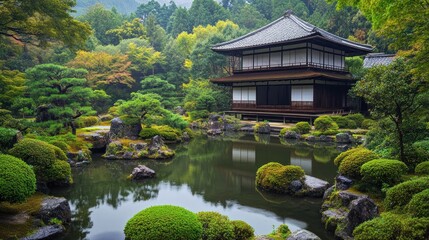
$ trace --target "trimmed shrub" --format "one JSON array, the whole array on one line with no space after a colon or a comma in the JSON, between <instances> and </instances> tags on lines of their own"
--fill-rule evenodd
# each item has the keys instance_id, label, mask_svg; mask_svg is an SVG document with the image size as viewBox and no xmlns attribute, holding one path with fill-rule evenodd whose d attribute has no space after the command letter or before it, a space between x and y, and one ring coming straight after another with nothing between
<instances>
[{"instance_id":1,"label":"trimmed shrub","mask_svg":"<svg viewBox=\"0 0 429 240\"><path fill-rule=\"evenodd\" d=\"M362 122L366 119L365 118L361 113L356 113L352 114L349 114L344 117L355 122L357 127L361 127L362 126Z\"/></svg>"},{"instance_id":2,"label":"trimmed shrub","mask_svg":"<svg viewBox=\"0 0 429 240\"><path fill-rule=\"evenodd\" d=\"M99 118L96 116L80 116L75 122L75 123L78 128L82 128L89 127L93 126L99 123Z\"/></svg>"},{"instance_id":3,"label":"trimmed shrub","mask_svg":"<svg viewBox=\"0 0 429 240\"><path fill-rule=\"evenodd\" d=\"M429 174L429 161L425 161L425 162L420 163L416 166L415 171L416 174Z\"/></svg>"},{"instance_id":4,"label":"trimmed shrub","mask_svg":"<svg viewBox=\"0 0 429 240\"><path fill-rule=\"evenodd\" d=\"M189 114L192 120L195 120L193 121L200 119L207 119L209 117L210 113L209 111L205 110L197 110L189 112Z\"/></svg>"},{"instance_id":5,"label":"trimmed shrub","mask_svg":"<svg viewBox=\"0 0 429 240\"><path fill-rule=\"evenodd\" d=\"M315 130L322 132L322 133L329 130L334 130L334 131L338 130L339 127L338 126L331 117L324 115L326 116L321 116L317 118L314 122Z\"/></svg>"},{"instance_id":6,"label":"trimmed shrub","mask_svg":"<svg viewBox=\"0 0 429 240\"><path fill-rule=\"evenodd\" d=\"M366 119L364 120L363 121L361 127L361 128L366 129L368 129L374 126L375 126L376 123L377 122L371 119Z\"/></svg>"},{"instance_id":7,"label":"trimmed shrub","mask_svg":"<svg viewBox=\"0 0 429 240\"><path fill-rule=\"evenodd\" d=\"M254 230L250 225L243 221L239 220L238 220L231 221L232 226L233 224L234 238L236 240L248 240L253 238L254 236Z\"/></svg>"},{"instance_id":8,"label":"trimmed shrub","mask_svg":"<svg viewBox=\"0 0 429 240\"><path fill-rule=\"evenodd\" d=\"M62 141L58 140L52 140L54 141L50 141L49 144L51 144L57 147L63 151L65 153L67 153L69 150L69 145L66 143Z\"/></svg>"},{"instance_id":9,"label":"trimmed shrub","mask_svg":"<svg viewBox=\"0 0 429 240\"><path fill-rule=\"evenodd\" d=\"M361 150L355 151L346 157L342 160L339 166L339 173L346 176L356 180L360 180L361 178L360 169L362 165L370 161L378 158L378 155L374 153L370 150L363 148L359 149Z\"/></svg>"},{"instance_id":10,"label":"trimmed shrub","mask_svg":"<svg viewBox=\"0 0 429 240\"><path fill-rule=\"evenodd\" d=\"M339 166L344 159L345 158L352 154L353 153L357 151L359 151L363 148L359 147L356 147L358 148L352 148L339 154L334 160L334 164L337 166Z\"/></svg>"},{"instance_id":11,"label":"trimmed shrub","mask_svg":"<svg viewBox=\"0 0 429 240\"><path fill-rule=\"evenodd\" d=\"M400 235L401 227L401 223L399 219L396 215L387 213L382 215L382 217L375 218L371 220L364 222L358 226L354 229L353 234L355 240L379 240L396 239Z\"/></svg>"},{"instance_id":12,"label":"trimmed shrub","mask_svg":"<svg viewBox=\"0 0 429 240\"><path fill-rule=\"evenodd\" d=\"M306 134L310 132L311 130L311 125L307 122L302 121L304 122L299 122L294 126L293 130L301 134Z\"/></svg>"},{"instance_id":13,"label":"trimmed shrub","mask_svg":"<svg viewBox=\"0 0 429 240\"><path fill-rule=\"evenodd\" d=\"M305 175L304 170L299 166L287 165L283 165L279 163L274 162L270 162L262 166L257 170L256 177L256 185L261 188L265 190L282 193L289 191L288 187L291 182L295 180L301 180Z\"/></svg>"},{"instance_id":14,"label":"trimmed shrub","mask_svg":"<svg viewBox=\"0 0 429 240\"><path fill-rule=\"evenodd\" d=\"M202 233L202 226L195 214L181 207L168 205L163 205L161 206L155 206L144 209L132 217L126 224L124 231L127 240L163 240L167 239L176 240L197 240L201 239Z\"/></svg>"},{"instance_id":15,"label":"trimmed shrub","mask_svg":"<svg viewBox=\"0 0 429 240\"><path fill-rule=\"evenodd\" d=\"M397 160L385 159L374 159L362 165L360 169L360 172L362 176L362 180L367 183L377 185L375 186L380 187L384 184L391 186L399 182L400 182L402 175L408 171L408 167L402 162Z\"/></svg>"},{"instance_id":16,"label":"trimmed shrub","mask_svg":"<svg viewBox=\"0 0 429 240\"><path fill-rule=\"evenodd\" d=\"M420 178L412 180L406 181L394 186L387 190L385 199L384 200L384 207L388 210L393 209L398 207L402 207L409 203L414 194L421 192L429 187L429 177L423 177L425 178Z\"/></svg>"},{"instance_id":17,"label":"trimmed shrub","mask_svg":"<svg viewBox=\"0 0 429 240\"><path fill-rule=\"evenodd\" d=\"M144 128L140 131L139 136L143 139L148 139L152 138L157 135L159 135L159 131L153 128Z\"/></svg>"},{"instance_id":18,"label":"trimmed shrub","mask_svg":"<svg viewBox=\"0 0 429 240\"><path fill-rule=\"evenodd\" d=\"M10 155L0 154L0 202L5 201L13 203L18 202L23 202L26 198L30 196L35 192L36 188L36 180L35 175L31 167L22 160Z\"/></svg>"},{"instance_id":19,"label":"trimmed shrub","mask_svg":"<svg viewBox=\"0 0 429 240\"><path fill-rule=\"evenodd\" d=\"M423 191L414 195L411 199L406 208L409 213L416 217L429 217L429 189L427 189Z\"/></svg>"},{"instance_id":20,"label":"trimmed shrub","mask_svg":"<svg viewBox=\"0 0 429 240\"><path fill-rule=\"evenodd\" d=\"M286 132L292 130L289 128L282 128L279 134L280 137L284 137L286 133Z\"/></svg>"},{"instance_id":21,"label":"trimmed shrub","mask_svg":"<svg viewBox=\"0 0 429 240\"><path fill-rule=\"evenodd\" d=\"M16 142L16 136L18 131L14 129L0 127L0 151L4 151L10 149Z\"/></svg>"},{"instance_id":22,"label":"trimmed shrub","mask_svg":"<svg viewBox=\"0 0 429 240\"><path fill-rule=\"evenodd\" d=\"M275 239L287 239L291 232L289 228L286 224L281 224L277 229L267 236L274 238Z\"/></svg>"},{"instance_id":23,"label":"trimmed shrub","mask_svg":"<svg viewBox=\"0 0 429 240\"><path fill-rule=\"evenodd\" d=\"M234 229L233 224L229 221L228 217L222 215L216 212L198 212L197 215L199 221L201 222L203 230L202 236L202 240L234 240Z\"/></svg>"},{"instance_id":24,"label":"trimmed shrub","mask_svg":"<svg viewBox=\"0 0 429 240\"><path fill-rule=\"evenodd\" d=\"M152 128L156 129L159 133L159 135L168 141L176 141L180 140L181 134L182 133L178 130L166 125L162 125L164 126L152 126Z\"/></svg>"},{"instance_id":25,"label":"trimmed shrub","mask_svg":"<svg viewBox=\"0 0 429 240\"><path fill-rule=\"evenodd\" d=\"M406 218L402 218L402 222L401 235L399 236L399 240L427 240L429 237L429 218L416 218L404 217Z\"/></svg>"},{"instance_id":26,"label":"trimmed shrub","mask_svg":"<svg viewBox=\"0 0 429 240\"><path fill-rule=\"evenodd\" d=\"M56 160L50 167L46 169L45 173L47 182L55 182L59 184L60 185L66 184L66 185L72 182L71 168L69 163L65 161L60 160Z\"/></svg>"},{"instance_id":27,"label":"trimmed shrub","mask_svg":"<svg viewBox=\"0 0 429 240\"><path fill-rule=\"evenodd\" d=\"M331 116L331 117L337 124L339 128L343 128L356 129L357 127L357 126L356 122L343 116L335 115L337 116Z\"/></svg>"}]
</instances>

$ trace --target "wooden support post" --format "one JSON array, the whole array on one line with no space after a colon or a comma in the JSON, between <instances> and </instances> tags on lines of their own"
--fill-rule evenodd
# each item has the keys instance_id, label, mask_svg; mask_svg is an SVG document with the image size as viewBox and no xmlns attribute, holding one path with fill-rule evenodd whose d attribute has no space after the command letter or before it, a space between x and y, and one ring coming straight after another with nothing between
<instances>
[{"instance_id":1,"label":"wooden support post","mask_svg":"<svg viewBox=\"0 0 429 240\"><path fill-rule=\"evenodd\" d=\"M283 124L285 124L285 116L283 116Z\"/></svg>"}]
</instances>

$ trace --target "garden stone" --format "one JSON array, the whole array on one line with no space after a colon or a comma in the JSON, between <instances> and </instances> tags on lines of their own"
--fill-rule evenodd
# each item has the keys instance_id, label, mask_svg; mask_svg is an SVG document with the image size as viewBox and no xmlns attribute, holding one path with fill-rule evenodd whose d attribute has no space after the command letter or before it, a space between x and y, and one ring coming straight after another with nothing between
<instances>
[{"instance_id":1,"label":"garden stone","mask_svg":"<svg viewBox=\"0 0 429 240\"><path fill-rule=\"evenodd\" d=\"M155 177L156 174L155 171L149 168L144 165L139 165L135 168L134 168L131 174L131 179L135 180L139 180L144 179L151 178Z\"/></svg>"},{"instance_id":2,"label":"garden stone","mask_svg":"<svg viewBox=\"0 0 429 240\"><path fill-rule=\"evenodd\" d=\"M307 230L303 229L295 231L285 240L322 240L318 236L311 232Z\"/></svg>"},{"instance_id":3,"label":"garden stone","mask_svg":"<svg viewBox=\"0 0 429 240\"><path fill-rule=\"evenodd\" d=\"M252 133L254 130L253 131L253 126L249 124L245 125L240 128L240 131Z\"/></svg>"},{"instance_id":4,"label":"garden stone","mask_svg":"<svg viewBox=\"0 0 429 240\"><path fill-rule=\"evenodd\" d=\"M39 228L34 234L20 239L23 240L41 240L56 239L62 234L65 232L65 228L63 226L59 225L50 225Z\"/></svg>"},{"instance_id":5,"label":"garden stone","mask_svg":"<svg viewBox=\"0 0 429 240\"><path fill-rule=\"evenodd\" d=\"M130 151L126 151L122 156L122 160L123 159L127 160L134 159L134 153Z\"/></svg>"},{"instance_id":6,"label":"garden stone","mask_svg":"<svg viewBox=\"0 0 429 240\"><path fill-rule=\"evenodd\" d=\"M41 203L41 208L38 214L37 214L39 218L43 220L44 223L49 223L50 219L51 219L55 218L59 220L63 223L69 223L71 220L71 213L70 206L68 202L65 198L59 197L46 197Z\"/></svg>"},{"instance_id":7,"label":"garden stone","mask_svg":"<svg viewBox=\"0 0 429 240\"><path fill-rule=\"evenodd\" d=\"M158 135L157 135L152 138L150 143L148 146L148 153L147 157L149 158L156 159L166 159L171 157L175 154L173 150L169 149L165 144L161 137Z\"/></svg>"},{"instance_id":8,"label":"garden stone","mask_svg":"<svg viewBox=\"0 0 429 240\"><path fill-rule=\"evenodd\" d=\"M341 145L337 145L336 149L341 152L348 150L350 147L351 146L347 144L343 144Z\"/></svg>"},{"instance_id":9,"label":"garden stone","mask_svg":"<svg viewBox=\"0 0 429 240\"><path fill-rule=\"evenodd\" d=\"M317 140L317 138L315 136L311 135L307 137L306 140L307 141L312 142L316 142Z\"/></svg>"},{"instance_id":10,"label":"garden stone","mask_svg":"<svg viewBox=\"0 0 429 240\"><path fill-rule=\"evenodd\" d=\"M111 124L110 131L109 133L110 139L124 138L135 139L133 140L138 139L140 131L142 130L141 124L140 123L132 124L125 124L119 117L115 117L117 118L112 119Z\"/></svg>"},{"instance_id":11,"label":"garden stone","mask_svg":"<svg viewBox=\"0 0 429 240\"><path fill-rule=\"evenodd\" d=\"M301 137L301 135L294 131L287 131L284 136L285 139L300 139Z\"/></svg>"},{"instance_id":12,"label":"garden stone","mask_svg":"<svg viewBox=\"0 0 429 240\"><path fill-rule=\"evenodd\" d=\"M138 142L140 143L132 143L128 146L131 146L129 147L136 151L140 151L144 150L147 146L149 144L145 143L141 142L142 143Z\"/></svg>"},{"instance_id":13,"label":"garden stone","mask_svg":"<svg viewBox=\"0 0 429 240\"><path fill-rule=\"evenodd\" d=\"M85 141L90 142L92 145L92 149L104 149L106 146L108 142L107 135L108 132L104 132L100 131L101 132L85 133L78 135L82 137L83 137Z\"/></svg>"},{"instance_id":14,"label":"garden stone","mask_svg":"<svg viewBox=\"0 0 429 240\"><path fill-rule=\"evenodd\" d=\"M325 201L332 193L335 189L336 186L334 185L330 187L325 191L325 192L323 196L323 201Z\"/></svg>"},{"instance_id":15,"label":"garden stone","mask_svg":"<svg viewBox=\"0 0 429 240\"><path fill-rule=\"evenodd\" d=\"M338 175L336 178L336 188L339 190L346 190L348 189L352 186L353 182L354 181L342 175Z\"/></svg>"},{"instance_id":16,"label":"garden stone","mask_svg":"<svg viewBox=\"0 0 429 240\"><path fill-rule=\"evenodd\" d=\"M344 143L349 144L353 142L353 138L352 134L347 132L348 133L340 133L336 134L336 142L339 143Z\"/></svg>"},{"instance_id":17,"label":"garden stone","mask_svg":"<svg viewBox=\"0 0 429 240\"><path fill-rule=\"evenodd\" d=\"M348 215L348 227L347 225L348 235L351 236L352 234L354 229L360 224L364 222L372 219L378 216L378 208L374 201L367 197L361 197L357 199L356 199L351 202L349 207L350 211Z\"/></svg>"},{"instance_id":18,"label":"garden stone","mask_svg":"<svg viewBox=\"0 0 429 240\"><path fill-rule=\"evenodd\" d=\"M258 129L256 131L257 133L262 134L270 134L271 132L271 128L269 123L265 122L260 122L259 125Z\"/></svg>"},{"instance_id":19,"label":"garden stone","mask_svg":"<svg viewBox=\"0 0 429 240\"><path fill-rule=\"evenodd\" d=\"M300 191L302 189L303 185L301 182L302 181L296 180L295 180L291 182L289 188L290 191L294 193Z\"/></svg>"},{"instance_id":20,"label":"garden stone","mask_svg":"<svg viewBox=\"0 0 429 240\"><path fill-rule=\"evenodd\" d=\"M328 182L311 176L305 175L303 190L301 190L305 192L305 196L316 197L322 197L329 186L329 184Z\"/></svg>"},{"instance_id":21,"label":"garden stone","mask_svg":"<svg viewBox=\"0 0 429 240\"><path fill-rule=\"evenodd\" d=\"M333 138L329 136L325 135L322 135L319 137L319 141L324 142L333 142Z\"/></svg>"},{"instance_id":22,"label":"garden stone","mask_svg":"<svg viewBox=\"0 0 429 240\"><path fill-rule=\"evenodd\" d=\"M191 138L190 137L188 133L187 132L183 132L182 137L182 141L186 141L184 142L190 141Z\"/></svg>"}]
</instances>

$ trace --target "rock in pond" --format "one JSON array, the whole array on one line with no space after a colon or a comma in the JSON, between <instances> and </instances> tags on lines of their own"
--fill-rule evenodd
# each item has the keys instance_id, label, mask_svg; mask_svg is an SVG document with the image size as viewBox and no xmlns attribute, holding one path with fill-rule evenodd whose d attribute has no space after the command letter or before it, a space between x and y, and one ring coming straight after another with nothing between
<instances>
[{"instance_id":1,"label":"rock in pond","mask_svg":"<svg viewBox=\"0 0 429 240\"><path fill-rule=\"evenodd\" d=\"M64 223L69 223L71 220L71 213L70 206L68 202L65 198L59 197L48 197L43 200L41 204L41 208L38 214L37 214L40 219L44 221L42 222L48 223L51 219L55 218L59 220Z\"/></svg>"},{"instance_id":2,"label":"rock in pond","mask_svg":"<svg viewBox=\"0 0 429 240\"><path fill-rule=\"evenodd\" d=\"M285 240L322 240L318 236L311 232L307 230L303 229L295 231Z\"/></svg>"},{"instance_id":3,"label":"rock in pond","mask_svg":"<svg viewBox=\"0 0 429 240\"><path fill-rule=\"evenodd\" d=\"M254 129L255 133L264 134L270 134L271 132L271 127L269 123L267 122L258 122L254 127Z\"/></svg>"},{"instance_id":4,"label":"rock in pond","mask_svg":"<svg viewBox=\"0 0 429 240\"><path fill-rule=\"evenodd\" d=\"M138 165L138 166L134 168L130 176L131 179L136 180L140 180L150 178L156 177L154 176L156 175L155 171L149 168L144 165Z\"/></svg>"},{"instance_id":5,"label":"rock in pond","mask_svg":"<svg viewBox=\"0 0 429 240\"><path fill-rule=\"evenodd\" d=\"M141 131L142 127L140 122L133 123L129 124L126 123L118 117L117 117L113 119L112 118L109 134L110 139L124 138L135 139L133 140L138 139L140 131Z\"/></svg>"},{"instance_id":6,"label":"rock in pond","mask_svg":"<svg viewBox=\"0 0 429 240\"><path fill-rule=\"evenodd\" d=\"M100 130L98 131L92 132L79 134L80 137L84 138L85 141L88 142L92 144L92 149L104 149L106 146L108 142L108 136L109 131L105 130Z\"/></svg>"},{"instance_id":7,"label":"rock in pond","mask_svg":"<svg viewBox=\"0 0 429 240\"><path fill-rule=\"evenodd\" d=\"M339 133L335 136L336 138L336 142L339 143L343 143L348 144L352 143L354 139L353 138L352 134L350 133Z\"/></svg>"},{"instance_id":8,"label":"rock in pond","mask_svg":"<svg viewBox=\"0 0 429 240\"><path fill-rule=\"evenodd\" d=\"M305 175L305 178L303 183L303 187L300 191L295 194L299 196L319 197L323 197L324 193L328 188L330 184L326 181L307 175Z\"/></svg>"},{"instance_id":9,"label":"rock in pond","mask_svg":"<svg viewBox=\"0 0 429 240\"><path fill-rule=\"evenodd\" d=\"M341 175L338 175L336 178L336 188L339 190L345 190L349 189L352 185L353 184L353 180Z\"/></svg>"},{"instance_id":10,"label":"rock in pond","mask_svg":"<svg viewBox=\"0 0 429 240\"><path fill-rule=\"evenodd\" d=\"M60 235L65 232L65 228L61 225L50 225L39 228L34 234L20 239L23 240L49 240L58 239L59 235Z\"/></svg>"},{"instance_id":11,"label":"rock in pond","mask_svg":"<svg viewBox=\"0 0 429 240\"><path fill-rule=\"evenodd\" d=\"M298 133L294 131L287 131L284 136L285 139L300 139L301 137L302 136Z\"/></svg>"},{"instance_id":12,"label":"rock in pond","mask_svg":"<svg viewBox=\"0 0 429 240\"><path fill-rule=\"evenodd\" d=\"M175 154L175 152L166 146L164 142L160 136L158 135L157 135L152 138L150 143L148 147L148 156L146 157L153 159L165 159L173 157Z\"/></svg>"}]
</instances>

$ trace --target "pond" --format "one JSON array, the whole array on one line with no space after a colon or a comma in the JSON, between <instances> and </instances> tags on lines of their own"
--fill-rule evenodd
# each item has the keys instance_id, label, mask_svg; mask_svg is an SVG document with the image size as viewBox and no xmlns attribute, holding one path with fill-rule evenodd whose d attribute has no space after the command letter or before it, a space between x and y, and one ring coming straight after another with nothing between
<instances>
[{"instance_id":1,"label":"pond","mask_svg":"<svg viewBox=\"0 0 429 240\"><path fill-rule=\"evenodd\" d=\"M305 143L280 143L278 138L263 136L241 135L215 138L203 136L195 138L191 142L174 146L177 155L170 161L143 160L139 161L115 161L102 159L100 155L94 154L93 164L73 170L74 185L69 188L55 191L52 195L63 196L69 200L73 214L72 225L63 239L75 240L80 239L102 240L124 239L123 230L128 219L141 210L150 206L167 204L181 206L193 212L206 211L215 211L228 216L231 220L244 220L254 228L257 235L267 234L280 224L285 223L293 230L304 228L313 232L323 239L334 239L325 232L320 221L321 216L319 212L322 199L306 198L296 198L259 192L255 187L255 173L260 166L271 161L302 166L307 174L332 182L337 170L332 161L338 153L333 146L314 145L310 146ZM157 172L157 178L141 182L134 182L127 179L133 168L139 164L144 164Z\"/></svg>"}]
</instances>

